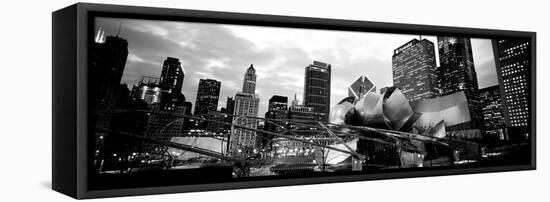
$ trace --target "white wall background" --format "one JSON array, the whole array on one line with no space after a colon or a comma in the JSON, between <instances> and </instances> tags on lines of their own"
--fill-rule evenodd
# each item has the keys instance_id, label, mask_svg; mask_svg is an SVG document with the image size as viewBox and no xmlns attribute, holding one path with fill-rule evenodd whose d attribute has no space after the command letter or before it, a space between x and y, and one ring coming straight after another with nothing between
<instances>
[{"instance_id":1,"label":"white wall background","mask_svg":"<svg viewBox=\"0 0 550 202\"><path fill-rule=\"evenodd\" d=\"M47 1L7 0L1 2L0 61L1 81L0 106L0 201L68 201L71 199L50 190L51 182L51 12L76 2L65 0ZM550 101L544 89L550 87L548 77L549 73L548 64L550 28L548 24L549 8L545 1L535 0L514 1L510 0L493 1L467 0L444 1L440 0L370 0L355 1L275 0L268 1L236 0L152 1L148 0L134 1L125 0L121 1L91 1L99 3L113 3L133 5L285 15L391 22L534 31L538 33L538 88L537 103L538 125L542 127L550 121L547 115L550 111L544 104ZM548 190L550 177L548 156L549 152L547 133L543 130L538 131L538 171L467 175L345 183L222 191L118 198L105 200L112 201L258 201L395 201L399 200L408 201L543 201L550 198Z\"/></svg>"}]
</instances>

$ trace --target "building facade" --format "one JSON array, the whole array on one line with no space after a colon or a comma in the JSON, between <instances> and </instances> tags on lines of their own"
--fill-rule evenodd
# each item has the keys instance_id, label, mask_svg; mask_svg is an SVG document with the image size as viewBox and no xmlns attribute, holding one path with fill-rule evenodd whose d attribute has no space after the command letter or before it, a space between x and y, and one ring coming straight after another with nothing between
<instances>
[{"instance_id":1,"label":"building facade","mask_svg":"<svg viewBox=\"0 0 550 202\"><path fill-rule=\"evenodd\" d=\"M393 82L394 87L399 88L406 98L412 101L419 99L423 99L432 98L438 95L438 84L436 68L436 62L434 45L431 41L424 39L414 39L394 50L392 58Z\"/></svg>"},{"instance_id":2,"label":"building facade","mask_svg":"<svg viewBox=\"0 0 550 202\"><path fill-rule=\"evenodd\" d=\"M288 114L288 118L292 121L305 121L320 122L324 121L325 116L324 113L319 113L315 111L313 107L309 107L302 105L294 105L289 107ZM290 130L300 136L305 137L311 137L318 133L317 128L312 128L296 124L289 124L288 126Z\"/></svg>"},{"instance_id":3,"label":"building facade","mask_svg":"<svg viewBox=\"0 0 550 202\"><path fill-rule=\"evenodd\" d=\"M509 139L507 136L507 130L504 115L502 102L499 85L496 85L480 89L479 95L483 114L483 136L487 139L492 139L505 140Z\"/></svg>"},{"instance_id":4,"label":"building facade","mask_svg":"<svg viewBox=\"0 0 550 202\"><path fill-rule=\"evenodd\" d=\"M226 113L229 114L233 114L235 105L235 99L233 97L229 96L228 95L226 102Z\"/></svg>"},{"instance_id":5,"label":"building facade","mask_svg":"<svg viewBox=\"0 0 550 202\"><path fill-rule=\"evenodd\" d=\"M235 96L235 101L232 122L236 125L254 129L258 129L259 119L249 118L246 117L258 117L259 102L260 102L259 96L255 94L256 76L254 68L252 64L246 71L244 77L242 92L238 92ZM230 139L231 144L230 149L232 152L245 151L258 147L257 142L257 133L254 131L244 129L232 126L232 133Z\"/></svg>"},{"instance_id":6,"label":"building facade","mask_svg":"<svg viewBox=\"0 0 550 202\"><path fill-rule=\"evenodd\" d=\"M210 111L217 111L219 97L221 85L221 82L216 80L210 79L200 79L199 82L196 100L194 114L197 115L206 114Z\"/></svg>"},{"instance_id":7,"label":"building facade","mask_svg":"<svg viewBox=\"0 0 550 202\"><path fill-rule=\"evenodd\" d=\"M208 116L207 114L208 119L213 120L218 122L216 122L208 122L207 124L206 131L214 134L211 135L218 135L228 133L230 132L230 127L226 127L228 126L219 122L224 122L227 120L228 116L225 112L225 108L221 108L224 110L216 111L212 111L208 112Z\"/></svg>"},{"instance_id":8,"label":"building facade","mask_svg":"<svg viewBox=\"0 0 550 202\"><path fill-rule=\"evenodd\" d=\"M144 77L140 83L147 84L138 89L138 92L146 92L145 89L150 91L152 86L153 93L148 98L146 93L146 100L151 99L155 102L150 102L151 115L149 116L148 123L145 134L150 137L166 141L170 141L174 137L179 136L184 130L188 129L188 120L178 116L188 114L192 105L186 101L185 97L181 92L184 79L184 74L179 59L170 57L164 60L160 78L155 79L151 77ZM157 99L157 90L161 90L160 99ZM140 96L140 93L136 93L135 95Z\"/></svg>"},{"instance_id":9,"label":"building facade","mask_svg":"<svg viewBox=\"0 0 550 202\"><path fill-rule=\"evenodd\" d=\"M437 69L439 85L441 95L447 95L462 91L463 91L467 99L470 112L471 122L456 129L480 129L482 126L482 117L480 104L478 96L478 82L473 59L472 48L470 38L460 37L445 37L437 36L438 43L440 67Z\"/></svg>"},{"instance_id":10,"label":"building facade","mask_svg":"<svg viewBox=\"0 0 550 202\"><path fill-rule=\"evenodd\" d=\"M331 65L329 64L317 61L313 61L313 64L308 65L305 69L304 94L304 105L308 107L312 107L316 113L322 113L322 121L328 121L328 117L330 110L330 100L331 78Z\"/></svg>"},{"instance_id":11,"label":"building facade","mask_svg":"<svg viewBox=\"0 0 550 202\"><path fill-rule=\"evenodd\" d=\"M143 76L141 80L138 84L134 85L132 89L132 96L134 99L138 99L150 104L160 103L162 98L163 91L160 87L159 82L159 78L153 77Z\"/></svg>"},{"instance_id":12,"label":"building facade","mask_svg":"<svg viewBox=\"0 0 550 202\"><path fill-rule=\"evenodd\" d=\"M179 59L171 57L167 57L164 61L159 84L164 89L172 93L176 92L177 93L181 93L182 88L184 79L184 72L181 66Z\"/></svg>"},{"instance_id":13,"label":"building facade","mask_svg":"<svg viewBox=\"0 0 550 202\"><path fill-rule=\"evenodd\" d=\"M511 138L518 139L525 139L529 137L530 103L530 90L528 83L531 78L530 74L531 66L531 42L528 40L514 39L512 40L506 39L493 40L493 50L495 57L498 80L500 84L500 92L502 97L504 114L504 119L507 126L511 127Z\"/></svg>"},{"instance_id":14,"label":"building facade","mask_svg":"<svg viewBox=\"0 0 550 202\"><path fill-rule=\"evenodd\" d=\"M268 106L268 110L265 114L265 118L270 120L265 120L264 126L264 130L277 133L281 132L287 128L286 123L286 119L288 119L288 97L275 95L270 98ZM263 147L271 147L271 142L274 136L267 134L263 134L262 138L260 141L260 145Z\"/></svg>"},{"instance_id":15,"label":"building facade","mask_svg":"<svg viewBox=\"0 0 550 202\"><path fill-rule=\"evenodd\" d=\"M90 59L91 65L90 71L92 80L94 81L93 90L92 92L95 99L95 108L99 110L108 110L113 108L115 104L117 95L117 89L121 81L128 55L128 44L127 40L122 38L118 36L107 36L104 40L100 40L99 43L94 43L91 48L91 55Z\"/></svg>"},{"instance_id":16,"label":"building facade","mask_svg":"<svg viewBox=\"0 0 550 202\"><path fill-rule=\"evenodd\" d=\"M121 90L128 90L120 87L121 81L128 55L128 41L120 36L105 36L104 31L98 31L97 40L90 46L89 69L89 74L91 82L90 91L90 100L93 104L95 113L91 113L96 128L113 129L121 129L117 126L124 125L119 122L118 114L109 113L114 109L122 93ZM108 159L114 154L122 152L127 149L120 146L127 142L131 142L119 137L107 134L98 130L95 134L95 141L94 150L96 151L95 156L98 159ZM141 128L142 124L135 124L135 128ZM102 169L99 164L95 164L96 168Z\"/></svg>"}]
</instances>

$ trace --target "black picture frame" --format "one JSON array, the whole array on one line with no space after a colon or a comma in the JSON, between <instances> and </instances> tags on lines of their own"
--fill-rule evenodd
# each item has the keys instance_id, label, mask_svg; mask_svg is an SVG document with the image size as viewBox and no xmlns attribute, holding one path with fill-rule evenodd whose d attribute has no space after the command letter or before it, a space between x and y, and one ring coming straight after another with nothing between
<instances>
[{"instance_id":1,"label":"black picture frame","mask_svg":"<svg viewBox=\"0 0 550 202\"><path fill-rule=\"evenodd\" d=\"M77 199L122 196L187 192L296 185L402 178L482 173L527 170L536 170L536 32L482 29L376 22L267 15L160 8L80 3L52 12L52 76L53 96L52 105L53 110L52 141L52 189ZM97 16L120 17L125 18L230 24L334 30L407 34L440 35L452 33L453 35L483 38L528 38L531 42L531 63L529 87L530 91L530 103L531 157L530 164L510 166L494 166L475 168L433 169L413 170L402 170L371 174L327 176L310 178L276 179L241 181L205 184L162 186L98 190L89 189L89 144L92 140L89 116L88 77L88 46L93 37L92 19Z\"/></svg>"}]
</instances>

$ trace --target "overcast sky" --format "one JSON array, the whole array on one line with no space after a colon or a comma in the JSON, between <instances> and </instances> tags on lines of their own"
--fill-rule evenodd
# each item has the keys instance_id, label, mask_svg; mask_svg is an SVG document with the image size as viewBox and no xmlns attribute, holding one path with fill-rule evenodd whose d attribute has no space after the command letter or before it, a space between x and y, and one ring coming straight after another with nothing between
<instances>
[{"instance_id":1,"label":"overcast sky","mask_svg":"<svg viewBox=\"0 0 550 202\"><path fill-rule=\"evenodd\" d=\"M225 107L227 96L234 96L236 92L241 91L244 72L253 63L257 73L257 85L256 92L260 97L259 117L266 112L268 99L275 94L289 97L289 104L295 93L302 102L304 83L304 68L315 60L332 64L331 104L334 105L347 95L347 87L361 74L365 75L375 83L378 91L381 87L392 86L392 55L394 49L419 36L415 35L388 34L357 32L283 28L179 22L104 18L96 18L96 31L100 27L109 35L116 35L121 24L120 36L128 40L129 54L123 76L122 82L132 86L143 76L160 76L163 61L168 57L180 58L185 74L182 94L195 105L195 101L199 79L215 79L221 81L221 90L218 108ZM490 40L480 39L472 39L474 61L480 88L498 84ZM432 36L421 36L435 43L437 39Z\"/></svg>"}]
</instances>

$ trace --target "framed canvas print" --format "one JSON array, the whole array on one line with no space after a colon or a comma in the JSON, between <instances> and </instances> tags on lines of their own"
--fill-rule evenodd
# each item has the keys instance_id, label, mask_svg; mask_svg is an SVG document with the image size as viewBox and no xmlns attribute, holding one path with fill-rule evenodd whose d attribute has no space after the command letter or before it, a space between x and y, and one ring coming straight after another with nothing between
<instances>
[{"instance_id":1,"label":"framed canvas print","mask_svg":"<svg viewBox=\"0 0 550 202\"><path fill-rule=\"evenodd\" d=\"M53 13L53 189L76 198L87 198L306 184L535 169L535 98L536 34L532 32L494 30L265 15L78 3Z\"/></svg>"}]
</instances>

